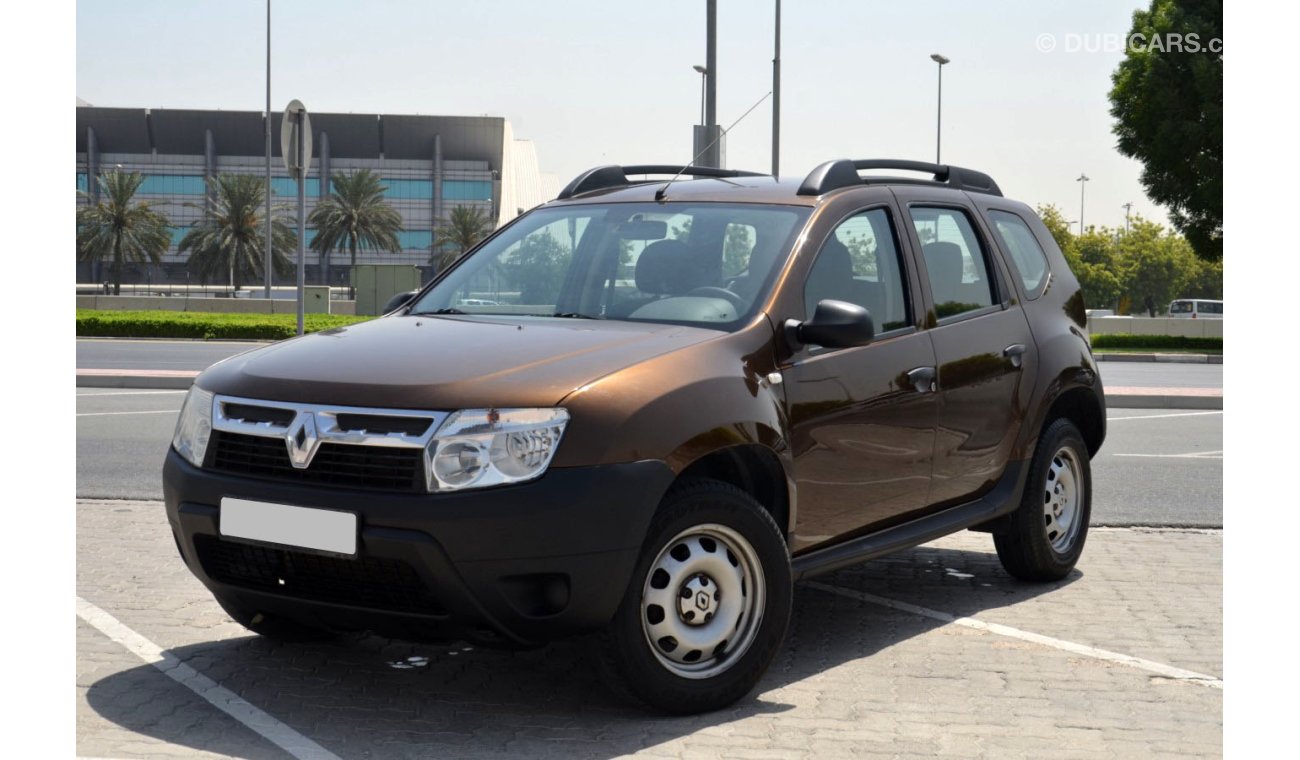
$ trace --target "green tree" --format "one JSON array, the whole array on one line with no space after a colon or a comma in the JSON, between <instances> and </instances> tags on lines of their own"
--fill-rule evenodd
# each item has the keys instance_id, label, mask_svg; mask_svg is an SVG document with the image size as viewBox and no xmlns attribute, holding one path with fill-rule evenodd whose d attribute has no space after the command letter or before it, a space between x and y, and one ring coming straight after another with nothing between
<instances>
[{"instance_id":1,"label":"green tree","mask_svg":"<svg viewBox=\"0 0 1300 760\"><path fill-rule=\"evenodd\" d=\"M204 216L192 226L179 243L179 252L189 252L188 266L204 280L222 281L228 279L234 288L241 288L246 279L256 280L264 272L265 238L265 200L264 177L248 174L219 174L208 182L209 206L193 205L204 210ZM286 274L294 269L290 255L296 248L298 238L280 212L285 206L274 206L272 210L272 266L277 273Z\"/></svg>"},{"instance_id":2,"label":"green tree","mask_svg":"<svg viewBox=\"0 0 1300 760\"><path fill-rule=\"evenodd\" d=\"M526 236L520 243L517 249L502 265L506 275L520 292L520 302L524 304L554 304L558 296L571 254L569 247L561 243L548 231L539 231Z\"/></svg>"},{"instance_id":3,"label":"green tree","mask_svg":"<svg viewBox=\"0 0 1300 760\"><path fill-rule=\"evenodd\" d=\"M1223 261L1206 261L1198 259L1188 277L1187 281L1184 285L1184 291L1177 297L1200 298L1219 300L1223 300Z\"/></svg>"},{"instance_id":4,"label":"green tree","mask_svg":"<svg viewBox=\"0 0 1300 760\"><path fill-rule=\"evenodd\" d=\"M1073 244L1074 236L1070 229L1070 225L1059 208L1054 205L1048 204L1037 206L1037 213L1048 229L1058 246L1065 253Z\"/></svg>"},{"instance_id":5,"label":"green tree","mask_svg":"<svg viewBox=\"0 0 1300 760\"><path fill-rule=\"evenodd\" d=\"M1197 265L1196 257L1189 244L1182 236L1166 234L1162 226L1137 216L1132 223L1130 232L1119 237L1118 255L1125 272L1124 283L1125 292L1136 308L1149 309L1153 316L1164 313L1170 301L1181 296Z\"/></svg>"},{"instance_id":6,"label":"green tree","mask_svg":"<svg viewBox=\"0 0 1300 760\"><path fill-rule=\"evenodd\" d=\"M171 242L170 223L166 216L154 210L150 202L135 202L133 198L145 178L140 174L114 171L97 178L101 192L101 201L79 208L76 213L76 247L78 260L94 262L109 259L114 295L120 295L122 270L125 263L158 263ZM79 195L88 199L88 194L79 191Z\"/></svg>"},{"instance_id":7,"label":"green tree","mask_svg":"<svg viewBox=\"0 0 1300 760\"><path fill-rule=\"evenodd\" d=\"M1222 43L1222 0L1152 0L1149 9L1134 11L1130 39L1141 44L1141 50L1131 45L1112 77L1111 109L1120 152L1143 163L1142 182L1150 198L1170 209L1172 222L1202 259L1219 260L1222 255L1223 142L1222 138L1223 62L1221 49L1214 53L1210 45ZM1189 51L1192 40L1202 49L1198 52Z\"/></svg>"},{"instance_id":8,"label":"green tree","mask_svg":"<svg viewBox=\"0 0 1300 760\"><path fill-rule=\"evenodd\" d=\"M1069 223L1057 207L1050 205L1039 205L1037 212L1064 255L1083 292L1084 302L1088 308L1115 308L1124 291L1124 272L1117 257L1113 235L1108 229L1091 229L1084 236L1077 236L1071 232Z\"/></svg>"},{"instance_id":9,"label":"green tree","mask_svg":"<svg viewBox=\"0 0 1300 760\"><path fill-rule=\"evenodd\" d=\"M449 221L435 230L430 263L434 265L436 272L441 272L462 255L492 232L494 226L490 217L476 207L458 206L452 210Z\"/></svg>"},{"instance_id":10,"label":"green tree","mask_svg":"<svg viewBox=\"0 0 1300 760\"><path fill-rule=\"evenodd\" d=\"M400 252L401 247L396 234L403 229L400 214L383 198L387 188L380 182L380 177L367 168L349 174L338 172L331 177L331 195L317 204L307 221L318 231L309 246L320 256L323 280L328 284L330 252L347 250L350 255L350 267L355 271L357 252L367 250ZM355 298L355 284L350 287L350 294ZM353 282L351 272L348 281Z\"/></svg>"}]
</instances>

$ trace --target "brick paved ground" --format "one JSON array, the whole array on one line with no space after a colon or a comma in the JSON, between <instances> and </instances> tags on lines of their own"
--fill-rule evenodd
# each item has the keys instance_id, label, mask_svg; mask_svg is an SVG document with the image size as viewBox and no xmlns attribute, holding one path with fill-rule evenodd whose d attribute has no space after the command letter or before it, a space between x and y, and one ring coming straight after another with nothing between
<instances>
[{"instance_id":1,"label":"brick paved ground","mask_svg":"<svg viewBox=\"0 0 1300 760\"><path fill-rule=\"evenodd\" d=\"M752 699L721 713L689 718L653 717L613 696L594 678L580 640L522 653L412 644L359 635L326 645L280 646L250 636L226 617L179 561L159 502L88 501L77 504L78 595L341 758L660 757L832 758L839 757L1176 757L1221 755L1223 691L983 631L957 626L800 586L790 640ZM1218 531L1095 530L1074 578L1048 587L1018 583L1001 573L988 536L964 532L914 550L818 579L825 583L1222 677L1222 537ZM77 749L80 756L287 758L280 750L79 619L77 623ZM392 668L412 656L428 657L424 667Z\"/></svg>"}]
</instances>

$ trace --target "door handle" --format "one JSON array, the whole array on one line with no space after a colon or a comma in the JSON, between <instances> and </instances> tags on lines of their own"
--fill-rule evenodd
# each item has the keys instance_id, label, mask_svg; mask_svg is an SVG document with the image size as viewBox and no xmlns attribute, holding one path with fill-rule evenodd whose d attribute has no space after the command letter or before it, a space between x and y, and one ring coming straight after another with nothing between
<instances>
[{"instance_id":1,"label":"door handle","mask_svg":"<svg viewBox=\"0 0 1300 760\"><path fill-rule=\"evenodd\" d=\"M914 390L919 393L932 393L937 390L936 373L936 367L918 367L907 372L906 375Z\"/></svg>"},{"instance_id":2,"label":"door handle","mask_svg":"<svg viewBox=\"0 0 1300 760\"><path fill-rule=\"evenodd\" d=\"M1023 344L1013 344L1005 348L1002 353L1004 357L1009 358L1013 367L1019 368L1022 363L1023 356L1027 347Z\"/></svg>"}]
</instances>

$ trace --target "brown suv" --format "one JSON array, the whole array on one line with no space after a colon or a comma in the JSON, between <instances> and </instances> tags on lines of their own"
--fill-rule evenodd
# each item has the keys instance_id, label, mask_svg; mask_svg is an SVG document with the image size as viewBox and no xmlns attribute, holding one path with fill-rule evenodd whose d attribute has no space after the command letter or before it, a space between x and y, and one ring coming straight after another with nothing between
<instances>
[{"instance_id":1,"label":"brown suv","mask_svg":"<svg viewBox=\"0 0 1300 760\"><path fill-rule=\"evenodd\" d=\"M762 676L787 632L793 582L969 528L989 532L1005 569L1020 579L1044 581L1065 577L1083 550L1090 512L1090 463L1105 435L1104 395L1088 345L1080 288L1048 231L1029 206L1005 199L988 175L956 167L888 160L839 161L822 164L800 183L736 171L658 166L600 167L577 177L558 197L499 230L387 317L250 351L208 368L189 393L164 470L167 511L183 559L232 617L259 634L288 639L365 629L397 637L526 646L581 632L596 632L602 661L636 696L668 712L716 709L745 695ZM860 174L879 168L923 173L914 179ZM628 179L676 173L693 179Z\"/></svg>"}]
</instances>

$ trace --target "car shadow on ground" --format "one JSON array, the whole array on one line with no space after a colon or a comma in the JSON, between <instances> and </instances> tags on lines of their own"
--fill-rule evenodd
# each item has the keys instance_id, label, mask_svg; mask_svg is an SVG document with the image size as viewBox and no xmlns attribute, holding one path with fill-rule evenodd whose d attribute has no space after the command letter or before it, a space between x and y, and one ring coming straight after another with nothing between
<instances>
[{"instance_id":1,"label":"car shadow on ground","mask_svg":"<svg viewBox=\"0 0 1300 760\"><path fill-rule=\"evenodd\" d=\"M486 650L464 644L418 644L365 635L348 636L327 644L281 645L252 636L201 643L170 651L182 661L341 757L525 757L557 755L576 758L606 758L626 754L751 716L794 709L769 692L875 653L942 625L931 618L899 612L801 584L796 589L789 639L752 696L727 709L700 716L665 718L615 694L601 682L590 656L591 639L575 639L524 652ZM990 547L989 553L922 547L817 578L820 583L932 607L963 617L1010 605L1053 591L1082 577L1077 570L1058 584L1019 583L1003 573ZM103 717L131 731L191 748L258 760L286 757L281 751L239 726L151 666L141 666L98 680L88 689L87 702Z\"/></svg>"}]
</instances>

